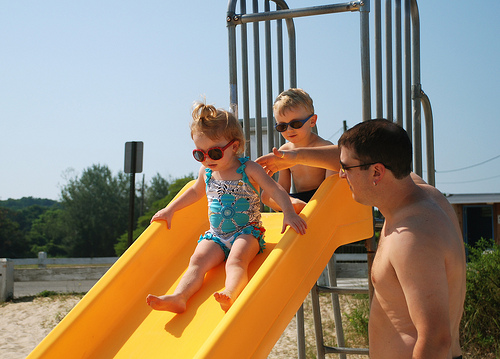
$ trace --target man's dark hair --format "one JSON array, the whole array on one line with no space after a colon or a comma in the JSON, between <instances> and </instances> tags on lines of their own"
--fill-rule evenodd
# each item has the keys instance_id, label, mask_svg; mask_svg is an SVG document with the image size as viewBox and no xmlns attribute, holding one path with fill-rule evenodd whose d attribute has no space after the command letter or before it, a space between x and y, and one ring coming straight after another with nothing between
<instances>
[{"instance_id":1,"label":"man's dark hair","mask_svg":"<svg viewBox=\"0 0 500 359\"><path fill-rule=\"evenodd\" d=\"M412 153L412 145L407 133L402 127L390 121L383 119L375 119L360 123L347 131L341 136L338 142L339 147L346 147L354 151L357 159L363 163L382 163L386 168L390 170L397 179L401 179L409 175L411 171ZM362 168L360 169L367 169L368 167Z\"/></svg>"}]
</instances>

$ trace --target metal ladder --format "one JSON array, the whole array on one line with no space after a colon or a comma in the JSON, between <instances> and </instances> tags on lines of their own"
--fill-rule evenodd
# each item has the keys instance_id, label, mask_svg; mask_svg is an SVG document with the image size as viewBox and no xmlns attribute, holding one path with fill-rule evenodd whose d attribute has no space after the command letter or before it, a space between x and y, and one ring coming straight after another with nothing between
<instances>
[{"instance_id":1,"label":"metal ladder","mask_svg":"<svg viewBox=\"0 0 500 359\"><path fill-rule=\"evenodd\" d=\"M402 26L402 0L385 0L385 93L383 87L381 0L363 0L293 9L283 0L262 0L252 0L250 11L245 0L229 0L226 17L228 36L230 100L229 108L242 122L247 143L245 154L255 158L283 144L284 140L277 134L266 130L273 128L274 121L272 108L275 97L285 89L285 55L288 51L288 88L297 86L296 40L294 18L346 12L358 12L360 21L361 74L362 90L361 94L362 120L366 121L372 119L372 110L370 48L370 7L373 2L374 44L375 118L384 117L384 96L386 105L385 117L403 126L413 140L414 152L414 172L422 176L422 134L421 107L423 103L425 119L427 167L427 183L435 185L432 112L429 101L420 84L420 36L417 0L404 0L404 30ZM333 353L338 354L343 358L354 351L366 354L368 350L347 348L340 344L338 348L324 347L320 317L316 320L318 357L323 358L325 354ZM298 358L305 358L304 315L302 306L297 313L298 343ZM316 286L311 293L316 313L319 307L317 300L320 291L329 292L338 299L338 294L347 292L342 288L336 287L334 279L331 284L334 289ZM375 239L367 240L369 272L375 252ZM264 75L261 70L261 43L260 34L263 29L264 35ZM253 59L253 95L250 96L250 58ZM276 37L274 46L271 34L271 21L276 25ZM241 115L239 111L238 89L241 89ZM335 318L335 326L342 328L341 318ZM285 50L284 35L288 37L288 48ZM369 279L369 291L371 299L372 287ZM246 27L252 24L251 35ZM240 72L241 83L238 82L238 67ZM251 148L250 142L256 142L255 148ZM336 278L333 271L329 277ZM255 115L249 116L252 108ZM238 48L237 34L240 38ZM255 100L251 105L250 97ZM273 1L274 9L270 8ZM404 49L402 40L404 34Z\"/></svg>"}]
</instances>

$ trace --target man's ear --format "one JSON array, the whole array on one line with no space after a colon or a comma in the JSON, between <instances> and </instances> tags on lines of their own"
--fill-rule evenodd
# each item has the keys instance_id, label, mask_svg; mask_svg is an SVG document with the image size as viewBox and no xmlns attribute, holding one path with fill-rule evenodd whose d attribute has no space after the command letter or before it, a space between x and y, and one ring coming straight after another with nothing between
<instances>
[{"instance_id":1,"label":"man's ear","mask_svg":"<svg viewBox=\"0 0 500 359\"><path fill-rule=\"evenodd\" d=\"M373 184L376 186L383 178L385 176L386 170L385 166L381 163L374 163L376 164L372 165L374 170L373 175Z\"/></svg>"}]
</instances>

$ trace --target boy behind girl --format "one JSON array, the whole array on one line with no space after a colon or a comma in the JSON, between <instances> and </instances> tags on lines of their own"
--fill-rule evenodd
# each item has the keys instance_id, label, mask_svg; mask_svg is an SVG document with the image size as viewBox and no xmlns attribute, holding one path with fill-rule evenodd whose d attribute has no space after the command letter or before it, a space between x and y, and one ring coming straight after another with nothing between
<instances>
[{"instance_id":1,"label":"boy behind girl","mask_svg":"<svg viewBox=\"0 0 500 359\"><path fill-rule=\"evenodd\" d=\"M273 110L276 121L275 129L283 135L288 142L279 148L279 150L293 150L300 147L318 147L332 144L331 142L322 138L312 131L317 121L317 116L314 112L313 100L304 90L297 88L292 88L281 93L276 99L273 106ZM278 172L278 183L290 194L292 203L296 212L299 213L311 198L325 178L335 173L333 171L299 164L287 169ZM262 194L262 202L278 212L282 210L264 191ZM292 186L292 178L296 193L290 193Z\"/></svg>"}]
</instances>

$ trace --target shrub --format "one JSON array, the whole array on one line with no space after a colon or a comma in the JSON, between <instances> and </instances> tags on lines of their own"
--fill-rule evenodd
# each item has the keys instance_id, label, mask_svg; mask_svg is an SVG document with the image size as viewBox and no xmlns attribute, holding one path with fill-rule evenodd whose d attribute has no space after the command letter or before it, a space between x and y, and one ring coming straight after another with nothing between
<instances>
[{"instance_id":1,"label":"shrub","mask_svg":"<svg viewBox=\"0 0 500 359\"><path fill-rule=\"evenodd\" d=\"M464 313L461 325L461 342L465 352L474 353L475 356L485 358L487 354L499 356L500 352L500 246L496 244L491 240L487 240L481 239L475 247L467 246L468 252L469 262L467 266L467 292L464 307Z\"/></svg>"}]
</instances>

